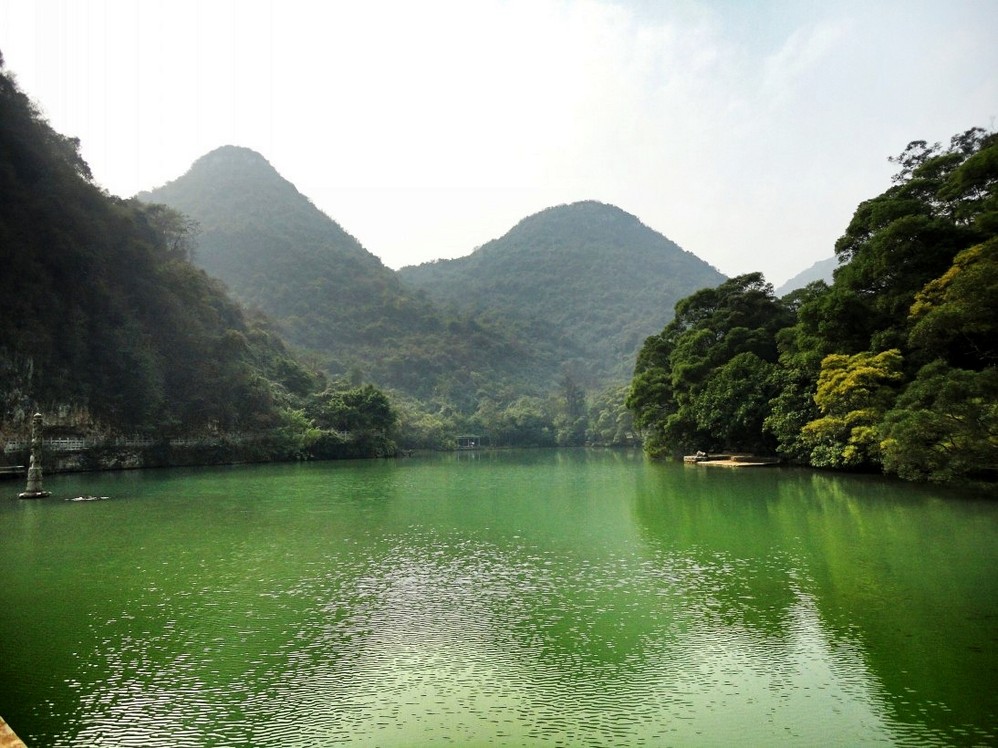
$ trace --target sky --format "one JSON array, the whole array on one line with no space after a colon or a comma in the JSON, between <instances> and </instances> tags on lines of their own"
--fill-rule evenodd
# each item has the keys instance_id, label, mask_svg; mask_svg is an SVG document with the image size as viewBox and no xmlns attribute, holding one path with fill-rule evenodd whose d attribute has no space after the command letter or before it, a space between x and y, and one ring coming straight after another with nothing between
<instances>
[{"instance_id":1,"label":"sky","mask_svg":"<svg viewBox=\"0 0 998 748\"><path fill-rule=\"evenodd\" d=\"M98 184L123 198L178 178L203 154L228 143L252 148L390 268L465 255L546 207L590 199L616 205L730 276L760 270L776 285L832 253L859 202L885 191L895 168L887 161L913 140L942 141L973 126L998 127L998 0L312 0L0 0L0 48L9 70L57 131L76 138Z\"/></svg>"}]
</instances>

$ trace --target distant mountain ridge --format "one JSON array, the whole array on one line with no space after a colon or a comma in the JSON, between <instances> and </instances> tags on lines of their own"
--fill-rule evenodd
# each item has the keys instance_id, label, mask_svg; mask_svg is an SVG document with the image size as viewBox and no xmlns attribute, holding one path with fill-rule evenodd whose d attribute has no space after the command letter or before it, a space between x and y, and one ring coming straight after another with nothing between
<instances>
[{"instance_id":1,"label":"distant mountain ridge","mask_svg":"<svg viewBox=\"0 0 998 748\"><path fill-rule=\"evenodd\" d=\"M425 398L440 391L470 393L472 398L483 381L501 382L529 391L532 383L549 378L558 365L551 354L538 355L536 347L482 327L475 319L442 315L431 300L405 286L397 275L283 178L263 156L249 149L226 145L198 159L184 175L162 187L136 195L141 201L163 203L197 220L201 230L194 262L225 283L239 300L262 310L278 323L290 342L314 352L333 375L357 372L375 382Z\"/></svg>"},{"instance_id":2,"label":"distant mountain ridge","mask_svg":"<svg viewBox=\"0 0 998 748\"><path fill-rule=\"evenodd\" d=\"M163 203L195 219L202 229L193 261L225 283L240 301L259 308L277 322L290 342L313 351L334 376L358 372L381 386L392 387L422 399L440 397L473 409L479 399L551 392L566 373L587 387L625 381L630 376L638 346L671 318L675 301L701 288L719 284L725 276L619 208L591 201L553 207L522 220L506 234L462 258L392 271L338 224L313 205L261 155L249 149L226 145L201 157L179 179L137 196L141 201Z\"/></svg>"},{"instance_id":3,"label":"distant mountain ridge","mask_svg":"<svg viewBox=\"0 0 998 748\"><path fill-rule=\"evenodd\" d=\"M838 258L834 256L818 262L789 279L775 290L775 296L781 297L795 290L802 288L815 281L822 280L831 285L834 271L839 266Z\"/></svg>"},{"instance_id":4,"label":"distant mountain ridge","mask_svg":"<svg viewBox=\"0 0 998 748\"><path fill-rule=\"evenodd\" d=\"M591 376L603 380L619 376L629 376L636 350L647 336L657 333L671 317L676 300L702 288L716 285L725 279L720 272L618 207L591 200L549 208L526 218L501 237L485 244L469 256L402 268L398 273L406 283L427 293L434 300L479 314L496 315L534 324L535 335L567 339L582 350Z\"/></svg>"}]
</instances>

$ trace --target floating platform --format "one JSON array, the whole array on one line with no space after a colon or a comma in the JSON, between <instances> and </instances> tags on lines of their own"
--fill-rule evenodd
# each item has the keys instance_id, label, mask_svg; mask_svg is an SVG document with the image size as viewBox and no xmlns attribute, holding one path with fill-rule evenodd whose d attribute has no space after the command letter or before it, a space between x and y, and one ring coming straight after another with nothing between
<instances>
[{"instance_id":1,"label":"floating platform","mask_svg":"<svg viewBox=\"0 0 998 748\"><path fill-rule=\"evenodd\" d=\"M729 467L765 467L776 466L780 464L780 459L775 457L764 457L748 454L711 454L699 453L695 455L688 455L683 458L684 463L710 466Z\"/></svg>"}]
</instances>

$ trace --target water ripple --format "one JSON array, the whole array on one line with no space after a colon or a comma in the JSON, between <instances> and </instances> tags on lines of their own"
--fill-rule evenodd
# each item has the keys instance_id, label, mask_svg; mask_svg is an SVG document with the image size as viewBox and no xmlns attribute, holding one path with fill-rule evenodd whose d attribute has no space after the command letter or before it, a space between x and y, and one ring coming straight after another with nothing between
<instances>
[{"instance_id":1,"label":"water ripple","mask_svg":"<svg viewBox=\"0 0 998 748\"><path fill-rule=\"evenodd\" d=\"M394 524L354 530L323 506L293 529L310 539L300 553L290 553L279 536L230 537L218 548L192 547L145 556L137 567L122 573L120 597L88 601L89 629L81 639L78 668L66 683L80 715L58 745L129 746L281 746L470 744L563 746L727 744L820 744L829 735L846 744L991 742L996 736L973 727L944 737L892 719L857 638L841 627L833 637L816 599L807 563L786 548L751 555L698 543L644 544L630 535L611 543L493 532L487 525L451 527L447 522ZM946 709L914 698L915 709Z\"/></svg>"}]
</instances>

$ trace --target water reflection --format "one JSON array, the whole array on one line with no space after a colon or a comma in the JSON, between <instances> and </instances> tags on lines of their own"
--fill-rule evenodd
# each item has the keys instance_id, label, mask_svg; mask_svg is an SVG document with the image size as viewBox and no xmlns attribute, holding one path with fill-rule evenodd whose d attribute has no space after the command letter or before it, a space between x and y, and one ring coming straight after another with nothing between
<instances>
[{"instance_id":1,"label":"water reflection","mask_svg":"<svg viewBox=\"0 0 998 748\"><path fill-rule=\"evenodd\" d=\"M728 568L716 590L716 613L725 626L737 621L766 636L784 640L794 631L802 600L813 613L806 638L831 654L822 667L856 688L858 702L872 703L891 738L946 744L995 741L996 703L988 684L995 682L996 597L994 572L996 531L993 507L980 501L942 500L929 488L895 486L883 481L790 470L721 476L707 470L661 470L641 475L634 511L649 545L668 551L727 548L728 555L715 563ZM737 489L719 492L708 489L738 481Z\"/></svg>"}]
</instances>

